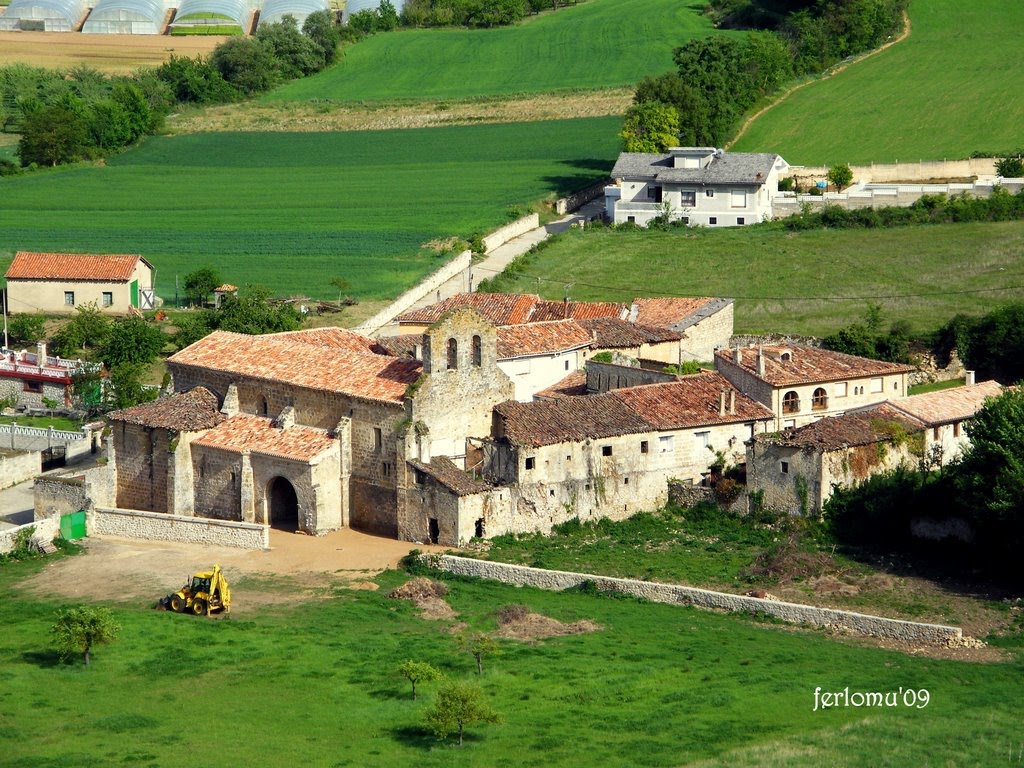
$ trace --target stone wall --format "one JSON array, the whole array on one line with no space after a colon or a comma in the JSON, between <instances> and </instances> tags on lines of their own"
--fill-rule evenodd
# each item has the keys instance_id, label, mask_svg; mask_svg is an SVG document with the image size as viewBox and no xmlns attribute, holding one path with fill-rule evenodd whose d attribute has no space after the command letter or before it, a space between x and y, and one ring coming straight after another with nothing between
<instances>
[{"instance_id":1,"label":"stone wall","mask_svg":"<svg viewBox=\"0 0 1024 768\"><path fill-rule=\"evenodd\" d=\"M966 179L974 177L994 177L996 173L995 165L998 158L972 158L961 160L922 161L885 164L851 165L854 181L866 183L922 182L940 179ZM791 166L789 172L784 174L784 178L792 177L808 183L827 180L829 166Z\"/></svg>"},{"instance_id":2,"label":"stone wall","mask_svg":"<svg viewBox=\"0 0 1024 768\"><path fill-rule=\"evenodd\" d=\"M0 555L9 552L14 548L15 538L19 532L30 527L35 528L30 540L40 544L50 542L60 533L60 516L50 519L37 521L0 532Z\"/></svg>"},{"instance_id":3,"label":"stone wall","mask_svg":"<svg viewBox=\"0 0 1024 768\"><path fill-rule=\"evenodd\" d=\"M943 643L949 640L962 638L962 630L955 627L898 620L845 611L723 593L684 586L608 577L582 573L557 571L443 555L426 555L425 559L440 569L453 574L496 580L504 583L555 591L560 591L579 586L584 582L592 582L599 589L628 595L659 603L682 604L727 611L765 614L788 622L815 626L840 627L864 635L911 642Z\"/></svg>"},{"instance_id":4,"label":"stone wall","mask_svg":"<svg viewBox=\"0 0 1024 768\"><path fill-rule=\"evenodd\" d=\"M613 182L611 179L606 179L585 189L562 198L558 199L555 204L555 211L560 215L565 215L604 195L606 186Z\"/></svg>"},{"instance_id":5,"label":"stone wall","mask_svg":"<svg viewBox=\"0 0 1024 768\"><path fill-rule=\"evenodd\" d=\"M255 549L269 549L269 528L263 525L178 516L137 510L102 508L96 508L88 515L87 526L90 535L105 535L139 539L169 541Z\"/></svg>"},{"instance_id":6,"label":"stone wall","mask_svg":"<svg viewBox=\"0 0 1024 768\"><path fill-rule=\"evenodd\" d=\"M0 379L0 400L12 396L16 397L19 404L32 408L45 408L44 399L55 401L62 405L68 404L69 387L61 383L45 382L32 382L32 384L41 383L40 392L26 391L25 386L25 380L5 377Z\"/></svg>"},{"instance_id":7,"label":"stone wall","mask_svg":"<svg viewBox=\"0 0 1024 768\"><path fill-rule=\"evenodd\" d=\"M37 451L12 451L0 448L0 489L6 488L22 482L40 473L41 469L41 453Z\"/></svg>"},{"instance_id":8,"label":"stone wall","mask_svg":"<svg viewBox=\"0 0 1024 768\"><path fill-rule=\"evenodd\" d=\"M715 350L728 345L734 329L734 302L728 299L727 304L717 311L685 328L679 329L685 336L680 342L683 360L694 360L704 362L713 360Z\"/></svg>"},{"instance_id":9,"label":"stone wall","mask_svg":"<svg viewBox=\"0 0 1024 768\"><path fill-rule=\"evenodd\" d=\"M539 214L533 213L516 220L490 233L482 238L485 253L489 253L504 244L530 231L539 227Z\"/></svg>"},{"instance_id":10,"label":"stone wall","mask_svg":"<svg viewBox=\"0 0 1024 768\"><path fill-rule=\"evenodd\" d=\"M629 388L637 386L671 382L676 380L676 375L642 368L595 361L592 359L587 361L585 372L588 392L603 393L616 389Z\"/></svg>"},{"instance_id":11,"label":"stone wall","mask_svg":"<svg viewBox=\"0 0 1024 768\"><path fill-rule=\"evenodd\" d=\"M167 481L171 438L167 430L142 426L122 421L112 424L115 451L118 458L117 477L117 505L121 507L162 512L168 511Z\"/></svg>"},{"instance_id":12,"label":"stone wall","mask_svg":"<svg viewBox=\"0 0 1024 768\"><path fill-rule=\"evenodd\" d=\"M80 477L68 477L47 476L35 478L34 486L34 520L39 521L52 518L58 518L62 515L88 509L91 505L85 479Z\"/></svg>"}]
</instances>

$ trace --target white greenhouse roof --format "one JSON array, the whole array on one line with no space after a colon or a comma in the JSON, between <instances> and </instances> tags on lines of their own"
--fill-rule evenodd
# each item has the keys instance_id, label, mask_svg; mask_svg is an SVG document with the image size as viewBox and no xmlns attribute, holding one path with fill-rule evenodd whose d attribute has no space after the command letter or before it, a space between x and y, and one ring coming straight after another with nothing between
<instances>
[{"instance_id":1,"label":"white greenhouse roof","mask_svg":"<svg viewBox=\"0 0 1024 768\"><path fill-rule=\"evenodd\" d=\"M20 20L41 20L54 19L66 22L69 27L75 25L85 11L86 7L84 0L13 0L1 18L8 23Z\"/></svg>"},{"instance_id":2,"label":"white greenhouse roof","mask_svg":"<svg viewBox=\"0 0 1024 768\"><path fill-rule=\"evenodd\" d=\"M251 8L250 3L246 0L182 0L173 24L195 22L216 24L219 20L230 23L232 21L240 26L245 24ZM203 17L214 17L208 20Z\"/></svg>"},{"instance_id":3,"label":"white greenhouse roof","mask_svg":"<svg viewBox=\"0 0 1024 768\"><path fill-rule=\"evenodd\" d=\"M144 21L155 23L162 22L168 7L168 2L164 0L98 0L86 23L86 28L95 21L121 20Z\"/></svg>"}]
</instances>

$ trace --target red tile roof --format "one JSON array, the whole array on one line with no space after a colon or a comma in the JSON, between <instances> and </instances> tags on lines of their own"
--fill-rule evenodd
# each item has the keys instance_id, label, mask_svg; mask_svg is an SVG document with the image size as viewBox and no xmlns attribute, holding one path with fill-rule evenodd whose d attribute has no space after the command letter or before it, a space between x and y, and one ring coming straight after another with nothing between
<instances>
[{"instance_id":1,"label":"red tile roof","mask_svg":"<svg viewBox=\"0 0 1024 768\"><path fill-rule=\"evenodd\" d=\"M150 266L148 261L137 255L98 255L22 252L17 253L6 273L6 279L63 280L129 281L139 259Z\"/></svg>"},{"instance_id":2,"label":"red tile roof","mask_svg":"<svg viewBox=\"0 0 1024 768\"><path fill-rule=\"evenodd\" d=\"M795 447L816 448L824 450L835 450L843 447L865 445L892 440L898 431L919 432L926 427L922 422L895 408L889 403L884 403L862 410L850 412L840 416L826 417L802 427L768 435L755 436L755 441Z\"/></svg>"},{"instance_id":3,"label":"red tile roof","mask_svg":"<svg viewBox=\"0 0 1024 768\"><path fill-rule=\"evenodd\" d=\"M385 354L397 357L415 358L416 346L423 348L425 341L425 334L404 334L395 336L382 336L376 339L376 347L374 351L380 354Z\"/></svg>"},{"instance_id":4,"label":"red tile roof","mask_svg":"<svg viewBox=\"0 0 1024 768\"><path fill-rule=\"evenodd\" d=\"M640 324L658 327L672 327L680 324L689 325L691 318L695 321L728 305L729 301L710 297L695 298L677 297L656 297L652 298L636 298L631 309L631 319Z\"/></svg>"},{"instance_id":5,"label":"red tile roof","mask_svg":"<svg viewBox=\"0 0 1024 768\"><path fill-rule=\"evenodd\" d=\"M238 453L248 450L252 453L303 461L309 461L338 442L322 431L295 425L283 429L273 426L272 420L246 414L236 414L192 443L195 445L211 447Z\"/></svg>"},{"instance_id":6,"label":"red tile roof","mask_svg":"<svg viewBox=\"0 0 1024 768\"><path fill-rule=\"evenodd\" d=\"M588 346L593 342L593 334L578 323L569 319L500 327L497 331L497 358L501 360L532 355L560 352Z\"/></svg>"},{"instance_id":7,"label":"red tile roof","mask_svg":"<svg viewBox=\"0 0 1024 768\"><path fill-rule=\"evenodd\" d=\"M448 457L434 457L428 465L412 459L407 463L428 475L457 495L464 496L489 491L492 486L474 478L469 474L458 468Z\"/></svg>"},{"instance_id":8,"label":"red tile roof","mask_svg":"<svg viewBox=\"0 0 1024 768\"><path fill-rule=\"evenodd\" d=\"M277 381L314 390L334 392L370 400L401 403L408 385L416 381L422 369L421 362L298 342L276 335L258 336L216 331L174 355L167 361L170 366L179 365L209 369L266 381Z\"/></svg>"},{"instance_id":9,"label":"red tile roof","mask_svg":"<svg viewBox=\"0 0 1024 768\"><path fill-rule=\"evenodd\" d=\"M726 379L717 373L709 372L681 377L678 381L627 388L591 396L563 397L526 403L505 402L495 407L495 411L501 416L504 436L514 444L533 447L629 434L773 419L773 414L767 408L736 391ZM721 394L726 390L726 414L720 416ZM734 413L729 412L728 391L734 391Z\"/></svg>"},{"instance_id":10,"label":"red tile roof","mask_svg":"<svg viewBox=\"0 0 1024 768\"><path fill-rule=\"evenodd\" d=\"M144 426L167 429L179 432L198 431L211 428L221 423L227 418L219 410L218 397L203 387L197 387L187 392L178 393L149 402L108 413L105 417L112 421L119 421Z\"/></svg>"},{"instance_id":11,"label":"red tile roof","mask_svg":"<svg viewBox=\"0 0 1024 768\"><path fill-rule=\"evenodd\" d=\"M495 325L509 325L527 322L532 307L539 299L537 295L511 294L464 293L456 295L437 303L402 314L397 319L399 323L433 323L440 319L445 313L461 307L473 307L485 318Z\"/></svg>"},{"instance_id":12,"label":"red tile roof","mask_svg":"<svg viewBox=\"0 0 1024 768\"><path fill-rule=\"evenodd\" d=\"M529 317L529 323L561 319L585 320L605 317L624 318L628 312L628 308L623 304L617 303L595 302L559 301L539 300L534 306Z\"/></svg>"},{"instance_id":13,"label":"red tile roof","mask_svg":"<svg viewBox=\"0 0 1024 768\"><path fill-rule=\"evenodd\" d=\"M582 326L595 335L595 341L592 346L596 349L605 349L635 347L645 344L678 341L683 337L680 333L666 328L658 328L642 325L619 319L606 317L579 321Z\"/></svg>"},{"instance_id":14,"label":"red tile roof","mask_svg":"<svg viewBox=\"0 0 1024 768\"><path fill-rule=\"evenodd\" d=\"M225 283L218 287L213 289L215 293L232 293L238 291L237 287L231 284Z\"/></svg>"},{"instance_id":15,"label":"red tile roof","mask_svg":"<svg viewBox=\"0 0 1024 768\"><path fill-rule=\"evenodd\" d=\"M795 345L774 345L763 347L765 358L765 375L757 374L758 349L750 347L741 350L741 367L750 374L776 387L906 373L913 370L912 366L868 359L814 347ZM734 365L735 349L723 349L716 352L716 364L720 361ZM791 353L791 360L780 359L784 353Z\"/></svg>"},{"instance_id":16,"label":"red tile roof","mask_svg":"<svg viewBox=\"0 0 1024 768\"><path fill-rule=\"evenodd\" d=\"M953 388L915 395L891 401L891 405L931 426L957 422L973 417L982 407L987 398L999 396L1003 387L996 381L992 380L973 385Z\"/></svg>"},{"instance_id":17,"label":"red tile roof","mask_svg":"<svg viewBox=\"0 0 1024 768\"><path fill-rule=\"evenodd\" d=\"M356 354L374 353L376 345L376 340L342 328L329 327L267 334L266 338L275 339L344 351Z\"/></svg>"},{"instance_id":18,"label":"red tile roof","mask_svg":"<svg viewBox=\"0 0 1024 768\"><path fill-rule=\"evenodd\" d=\"M549 387L534 394L534 398L539 400L559 398L561 397L586 395L588 391L587 384L587 375L585 371L576 371L571 373L560 381Z\"/></svg>"}]
</instances>

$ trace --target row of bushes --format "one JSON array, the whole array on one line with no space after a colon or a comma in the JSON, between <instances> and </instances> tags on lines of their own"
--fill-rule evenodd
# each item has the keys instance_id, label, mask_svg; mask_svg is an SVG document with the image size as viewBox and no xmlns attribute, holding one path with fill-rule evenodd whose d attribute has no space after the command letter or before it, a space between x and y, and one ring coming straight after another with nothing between
<instances>
[{"instance_id":1,"label":"row of bushes","mask_svg":"<svg viewBox=\"0 0 1024 768\"><path fill-rule=\"evenodd\" d=\"M554 10L562 6L575 5L579 0L407 0L400 15L391 0L383 0L377 8L364 9L349 16L346 33L351 39L379 32L390 31L399 27L438 27L457 26L477 28L488 28L513 24L532 14L536 14L548 9Z\"/></svg>"}]
</instances>

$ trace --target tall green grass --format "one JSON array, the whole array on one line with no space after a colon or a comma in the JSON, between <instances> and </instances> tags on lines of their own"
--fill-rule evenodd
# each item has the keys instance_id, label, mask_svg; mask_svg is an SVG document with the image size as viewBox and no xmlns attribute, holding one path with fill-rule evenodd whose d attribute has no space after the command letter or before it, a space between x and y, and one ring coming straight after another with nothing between
<instances>
[{"instance_id":1,"label":"tall green grass","mask_svg":"<svg viewBox=\"0 0 1024 768\"><path fill-rule=\"evenodd\" d=\"M700 6L676 0L588 0L578 6L533 18L515 26L488 30L444 29L406 30L376 35L346 49L343 61L323 73L288 84L265 97L271 100L372 100L465 98L574 89L632 86L644 75L658 74L672 67L672 50L692 38L708 35L715 31Z\"/></svg>"},{"instance_id":2,"label":"tall green grass","mask_svg":"<svg viewBox=\"0 0 1024 768\"><path fill-rule=\"evenodd\" d=\"M965 158L975 151L998 152L1019 149L1024 143L1019 126L1024 122L1024 103L1018 86L1024 79L1024 60L1020 55L1021 31L1024 27L1024 3L1001 0L977 0L967 3L956 0L914 0L909 7L912 35L895 46L826 80L803 88L756 120L734 146L737 151L776 151L791 163L816 164L886 162Z\"/></svg>"},{"instance_id":3,"label":"tall green grass","mask_svg":"<svg viewBox=\"0 0 1024 768\"><path fill-rule=\"evenodd\" d=\"M491 289L508 292L539 291L550 298L562 298L567 286L571 297L580 300L629 301L640 295L722 296L735 298L735 328L738 333L781 332L824 336L862 317L868 302L881 305L888 320L904 319L917 331L932 331L957 313L982 314L1001 302L1024 299L1024 274L1019 257L1024 249L1024 221L895 227L890 229L785 231L778 223L723 229L677 229L666 231L592 229L568 232L497 279Z\"/></svg>"},{"instance_id":4,"label":"tall green grass","mask_svg":"<svg viewBox=\"0 0 1024 768\"><path fill-rule=\"evenodd\" d=\"M201 265L212 265L232 284L260 283L279 293L336 299L331 277L346 276L357 299L392 298L441 265L437 256L418 254L420 245L436 237L468 236L505 224L512 206L584 187L605 175L616 157L618 119L604 118L508 125L483 125L416 130L333 133L221 133L153 139L99 167L86 166L0 179L0 272L16 250L144 254L157 268L157 293L166 298L174 297L176 279Z\"/></svg>"},{"instance_id":5,"label":"tall green grass","mask_svg":"<svg viewBox=\"0 0 1024 768\"><path fill-rule=\"evenodd\" d=\"M434 686L416 703L394 668L407 657L427 661L457 680L476 680L471 656L457 651L448 623L420 620L410 604L389 600L384 594L400 577L384 574L380 592L338 590L318 600L286 608L245 606L245 591L237 588L233 617L215 621L154 611L135 602L112 606L124 632L117 643L94 650L92 667L60 664L49 649L48 629L59 601L11 592L26 567L15 564L0 575L6 597L0 604L0 752L7 767L144 765L165 768L224 765L416 766L681 766L705 761L714 765L998 765L1020 748L1018 697L1022 663L972 664L915 657L693 609L578 594L547 593L484 582L450 581L449 602L471 629L492 630L497 607L514 601L564 621L591 619L603 628L594 633L529 643L501 642L502 654L486 658L480 684L505 723L469 729L465 747L435 741L420 725ZM869 691L929 690L927 708L813 710L815 687Z\"/></svg>"}]
</instances>

